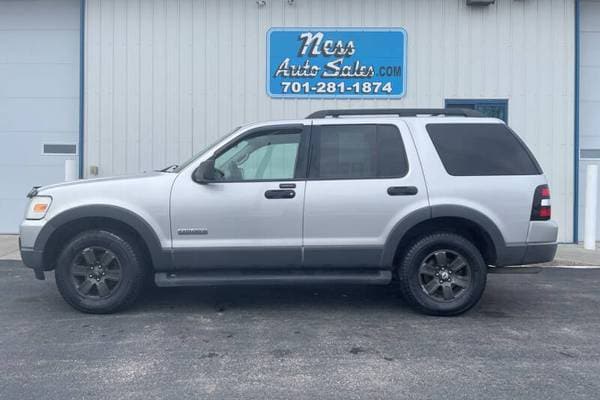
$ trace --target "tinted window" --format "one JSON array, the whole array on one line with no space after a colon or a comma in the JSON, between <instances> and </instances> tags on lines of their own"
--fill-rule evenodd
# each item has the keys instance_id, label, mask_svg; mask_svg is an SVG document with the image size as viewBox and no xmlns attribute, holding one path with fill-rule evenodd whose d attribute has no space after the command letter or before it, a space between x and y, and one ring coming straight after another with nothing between
<instances>
[{"instance_id":1,"label":"tinted window","mask_svg":"<svg viewBox=\"0 0 600 400\"><path fill-rule=\"evenodd\" d=\"M447 172L452 175L459 176L504 175L534 175L542 173L539 167L529 151L518 137L503 124L429 124L426 128Z\"/></svg>"},{"instance_id":2,"label":"tinted window","mask_svg":"<svg viewBox=\"0 0 600 400\"><path fill-rule=\"evenodd\" d=\"M397 177L404 176L408 170L405 151L400 133L396 127L391 125L326 125L314 130L312 142L311 159L309 177L320 179L351 179Z\"/></svg>"},{"instance_id":3,"label":"tinted window","mask_svg":"<svg viewBox=\"0 0 600 400\"><path fill-rule=\"evenodd\" d=\"M231 146L215 159L215 167L217 171L217 179L221 181L273 180L284 180L293 179L302 131L298 129L284 129L267 131L244 138Z\"/></svg>"}]
</instances>

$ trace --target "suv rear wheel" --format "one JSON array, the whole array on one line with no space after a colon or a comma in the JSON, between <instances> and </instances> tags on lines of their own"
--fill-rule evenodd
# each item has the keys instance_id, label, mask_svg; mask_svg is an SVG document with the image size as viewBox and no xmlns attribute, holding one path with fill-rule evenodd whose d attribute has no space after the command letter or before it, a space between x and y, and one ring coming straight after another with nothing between
<instances>
[{"instance_id":1,"label":"suv rear wheel","mask_svg":"<svg viewBox=\"0 0 600 400\"><path fill-rule=\"evenodd\" d=\"M142 258L140 253L132 243L119 235L103 230L91 230L79 234L68 243L60 254L55 271L56 283L60 293L69 304L80 311L91 313L111 313L129 305L138 297L145 283L145 270L141 262Z\"/></svg>"},{"instance_id":2,"label":"suv rear wheel","mask_svg":"<svg viewBox=\"0 0 600 400\"><path fill-rule=\"evenodd\" d=\"M421 238L413 242L403 257L398 268L398 276L403 297L415 310L432 315L455 315L465 312L475 305L480 299L486 284L487 267L479 251L472 243L462 236L452 233L435 233Z\"/></svg>"}]
</instances>

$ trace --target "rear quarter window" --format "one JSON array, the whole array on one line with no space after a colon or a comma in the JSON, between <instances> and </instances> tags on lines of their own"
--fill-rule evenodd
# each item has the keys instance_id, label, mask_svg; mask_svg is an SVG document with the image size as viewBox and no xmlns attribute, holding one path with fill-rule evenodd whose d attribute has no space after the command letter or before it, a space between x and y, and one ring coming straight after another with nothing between
<instances>
[{"instance_id":1,"label":"rear quarter window","mask_svg":"<svg viewBox=\"0 0 600 400\"><path fill-rule=\"evenodd\" d=\"M458 124L427 124L426 129L446 170L450 175L459 176L514 175L540 175L542 171L532 154L519 137L504 124Z\"/></svg>"}]
</instances>

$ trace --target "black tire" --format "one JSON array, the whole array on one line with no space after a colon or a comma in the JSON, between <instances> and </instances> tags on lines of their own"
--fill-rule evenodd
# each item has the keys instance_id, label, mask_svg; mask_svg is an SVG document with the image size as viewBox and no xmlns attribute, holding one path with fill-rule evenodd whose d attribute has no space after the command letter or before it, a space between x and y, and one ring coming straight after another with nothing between
<instances>
[{"instance_id":1,"label":"black tire","mask_svg":"<svg viewBox=\"0 0 600 400\"><path fill-rule=\"evenodd\" d=\"M111 313L124 308L132 304L142 291L148 275L144 267L141 253L127 236L103 230L89 230L78 235L68 242L58 258L55 274L56 283L59 291L66 302L78 310L88 313L100 314Z\"/></svg>"},{"instance_id":2,"label":"black tire","mask_svg":"<svg viewBox=\"0 0 600 400\"><path fill-rule=\"evenodd\" d=\"M402 298L415 310L429 315L444 316L458 315L465 312L474 306L480 300L486 284L487 266L478 249L467 239L457 234L440 232L422 237L411 243L401 260L397 270Z\"/></svg>"}]
</instances>

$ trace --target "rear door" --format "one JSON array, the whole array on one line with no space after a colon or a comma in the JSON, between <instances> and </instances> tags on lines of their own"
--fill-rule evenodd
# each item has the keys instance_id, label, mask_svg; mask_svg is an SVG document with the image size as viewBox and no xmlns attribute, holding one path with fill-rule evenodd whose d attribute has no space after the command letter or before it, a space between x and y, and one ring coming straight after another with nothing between
<instances>
[{"instance_id":1,"label":"rear door","mask_svg":"<svg viewBox=\"0 0 600 400\"><path fill-rule=\"evenodd\" d=\"M408 128L401 120L370 119L364 122L349 122L337 120L314 120L311 139L308 176L306 186L304 217L304 267L380 267L383 248L387 237L397 222L411 211L428 206L427 193L420 166Z\"/></svg>"}]
</instances>

